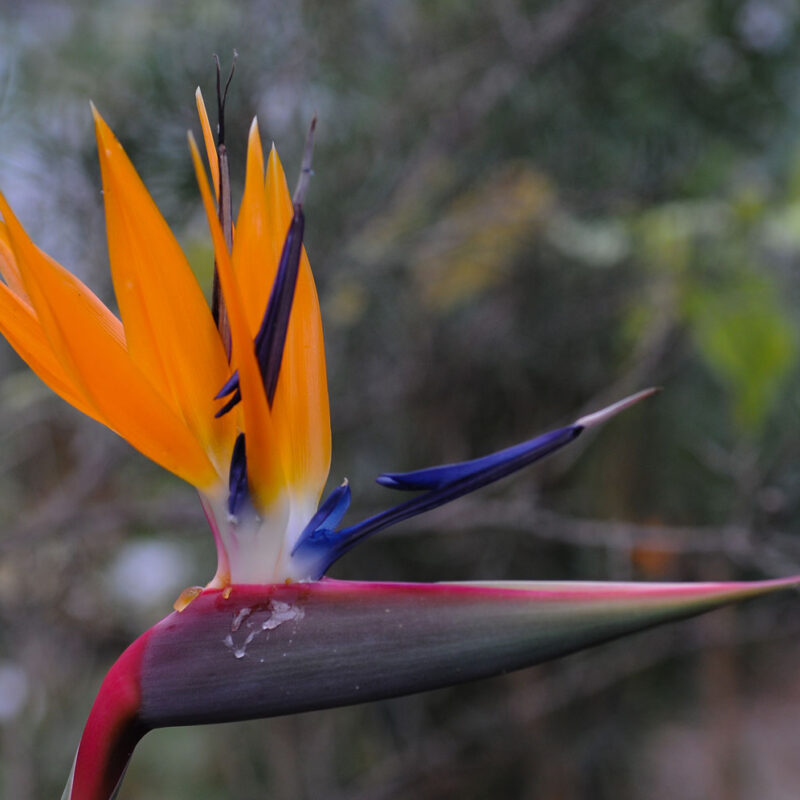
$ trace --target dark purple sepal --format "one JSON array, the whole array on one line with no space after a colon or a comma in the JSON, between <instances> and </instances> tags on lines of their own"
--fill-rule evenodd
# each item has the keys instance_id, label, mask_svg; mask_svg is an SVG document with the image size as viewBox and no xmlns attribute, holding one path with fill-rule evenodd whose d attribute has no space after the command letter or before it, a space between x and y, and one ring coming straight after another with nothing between
<instances>
[{"instance_id":1,"label":"dark purple sepal","mask_svg":"<svg viewBox=\"0 0 800 800\"><path fill-rule=\"evenodd\" d=\"M800 575L784 579L747 583L669 584L625 583L523 582L432 584L390 584L334 581L267 585L236 585L224 590L206 590L180 612L172 613L132 644L105 678L83 736L63 800L109 800L115 796L135 743L148 730L167 726L237 721L358 703L442 687L530 666L654 626L776 591L800 586Z\"/></svg>"},{"instance_id":2,"label":"dark purple sepal","mask_svg":"<svg viewBox=\"0 0 800 800\"><path fill-rule=\"evenodd\" d=\"M284 244L277 273L263 321L255 340L256 354L269 404L272 404L277 386L294 295L302 250L304 227L304 217L301 205L294 205L294 214Z\"/></svg>"},{"instance_id":3,"label":"dark purple sepal","mask_svg":"<svg viewBox=\"0 0 800 800\"><path fill-rule=\"evenodd\" d=\"M151 630L142 659L139 722L147 728L252 719L362 702L437 688L525 667L665 622L699 614L723 605L799 584L796 578L747 584L611 584L598 583L384 584L330 581L262 586L234 586L227 599L222 591L206 591L181 612L173 613Z\"/></svg>"}]
</instances>

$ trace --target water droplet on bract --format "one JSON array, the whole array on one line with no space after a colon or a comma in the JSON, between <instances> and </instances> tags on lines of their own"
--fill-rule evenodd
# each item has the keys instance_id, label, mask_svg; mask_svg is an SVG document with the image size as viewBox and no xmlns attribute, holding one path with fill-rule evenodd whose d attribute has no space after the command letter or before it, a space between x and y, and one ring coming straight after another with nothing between
<instances>
[{"instance_id":1,"label":"water droplet on bract","mask_svg":"<svg viewBox=\"0 0 800 800\"><path fill-rule=\"evenodd\" d=\"M231 626L231 631L236 632L240 628L242 623L252 612L252 608L248 607L243 607L234 615L233 620Z\"/></svg>"}]
</instances>

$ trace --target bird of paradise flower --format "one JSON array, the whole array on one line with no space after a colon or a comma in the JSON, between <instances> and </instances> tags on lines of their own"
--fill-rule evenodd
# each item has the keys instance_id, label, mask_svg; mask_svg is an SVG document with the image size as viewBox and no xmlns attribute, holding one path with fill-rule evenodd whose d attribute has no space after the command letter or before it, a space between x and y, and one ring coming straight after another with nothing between
<instances>
[{"instance_id":1,"label":"bird of paradise flower","mask_svg":"<svg viewBox=\"0 0 800 800\"><path fill-rule=\"evenodd\" d=\"M47 385L76 408L113 430L151 459L196 487L216 541L219 567L209 584L185 591L173 612L134 642L108 672L88 718L64 796L68 800L108 800L116 795L135 745L145 733L157 727L240 720L365 701L424 690L527 666L670 620L696 615L724 604L800 584L800 576L752 583L662 584L567 582L511 582L400 584L336 581L323 577L330 565L366 536L491 483L551 453L651 393L648 389L568 425L491 455L471 461L377 477L387 488L416 493L408 500L355 524L341 526L351 498L347 480L319 503L329 472L331 440L326 372L319 304L303 241L303 203L310 172L313 139L309 135L297 190L292 198L274 146L265 160L255 119L249 133L244 193L234 233L222 125L215 143L199 88L196 97L216 201L191 134L190 147L213 242L216 262L214 300L210 309L181 249L114 134L93 106L103 185L110 263L120 317L113 315L83 283L35 246L0 193L0 332Z\"/></svg>"}]
</instances>

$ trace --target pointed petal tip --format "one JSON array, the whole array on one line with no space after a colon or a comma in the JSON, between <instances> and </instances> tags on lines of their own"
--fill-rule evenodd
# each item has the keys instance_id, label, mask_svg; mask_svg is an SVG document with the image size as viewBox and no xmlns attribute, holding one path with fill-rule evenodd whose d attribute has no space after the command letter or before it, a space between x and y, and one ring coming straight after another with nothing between
<instances>
[{"instance_id":1,"label":"pointed petal tip","mask_svg":"<svg viewBox=\"0 0 800 800\"><path fill-rule=\"evenodd\" d=\"M105 122L98 109L94 102L90 100L89 103L92 115L96 133L99 136L101 129L105 126Z\"/></svg>"},{"instance_id":2,"label":"pointed petal tip","mask_svg":"<svg viewBox=\"0 0 800 800\"><path fill-rule=\"evenodd\" d=\"M111 146L116 142L116 138L113 132L95 105L90 102L90 106L92 111L94 126L98 149L98 157L102 160L106 156L111 156Z\"/></svg>"},{"instance_id":3,"label":"pointed petal tip","mask_svg":"<svg viewBox=\"0 0 800 800\"><path fill-rule=\"evenodd\" d=\"M578 419L574 424L583 428L592 428L604 423L611 418L634 405L662 391L661 387L650 387L622 399L598 411L586 415Z\"/></svg>"},{"instance_id":4,"label":"pointed petal tip","mask_svg":"<svg viewBox=\"0 0 800 800\"><path fill-rule=\"evenodd\" d=\"M309 186L310 178L313 173L312 166L317 118L315 113L310 124L305 144L300 173L294 194L292 199L295 206L302 206Z\"/></svg>"}]
</instances>

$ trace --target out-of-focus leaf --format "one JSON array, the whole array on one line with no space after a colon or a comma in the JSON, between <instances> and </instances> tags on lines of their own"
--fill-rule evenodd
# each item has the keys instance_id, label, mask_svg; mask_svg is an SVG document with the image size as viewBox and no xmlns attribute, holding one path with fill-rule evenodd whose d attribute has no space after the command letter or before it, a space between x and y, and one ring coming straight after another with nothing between
<instances>
[{"instance_id":1,"label":"out-of-focus leaf","mask_svg":"<svg viewBox=\"0 0 800 800\"><path fill-rule=\"evenodd\" d=\"M764 237L767 245L776 250L791 253L797 253L800 249L800 203L792 203L782 208L773 210L764 227Z\"/></svg>"},{"instance_id":2,"label":"out-of-focus leaf","mask_svg":"<svg viewBox=\"0 0 800 800\"><path fill-rule=\"evenodd\" d=\"M690 266L694 250L694 240L700 236L719 235L729 224L729 209L725 204L713 200L674 202L657 207L642 214L634 224L640 255L646 265L681 273Z\"/></svg>"},{"instance_id":3,"label":"out-of-focus leaf","mask_svg":"<svg viewBox=\"0 0 800 800\"><path fill-rule=\"evenodd\" d=\"M486 181L458 196L430 230L424 241L413 256L412 268L421 286L423 296L431 307L438 310L447 310L480 294L503 278L509 266L518 256L535 229L552 207L554 196L550 182L540 173L524 163L507 165Z\"/></svg>"},{"instance_id":4,"label":"out-of-focus leaf","mask_svg":"<svg viewBox=\"0 0 800 800\"><path fill-rule=\"evenodd\" d=\"M353 257L365 263L385 262L404 238L430 221L432 209L441 194L451 188L455 178L454 164L446 156L435 156L422 159L413 170L404 173L387 207L353 238L350 248Z\"/></svg>"},{"instance_id":5,"label":"out-of-focus leaf","mask_svg":"<svg viewBox=\"0 0 800 800\"><path fill-rule=\"evenodd\" d=\"M794 362L797 352L797 330L783 309L772 283L750 271L739 270L732 275L710 287L691 286L687 291L686 299L688 320L700 353L711 368L726 385L733 397L733 414L736 422L745 432L757 432L773 409L778 393Z\"/></svg>"}]
</instances>

